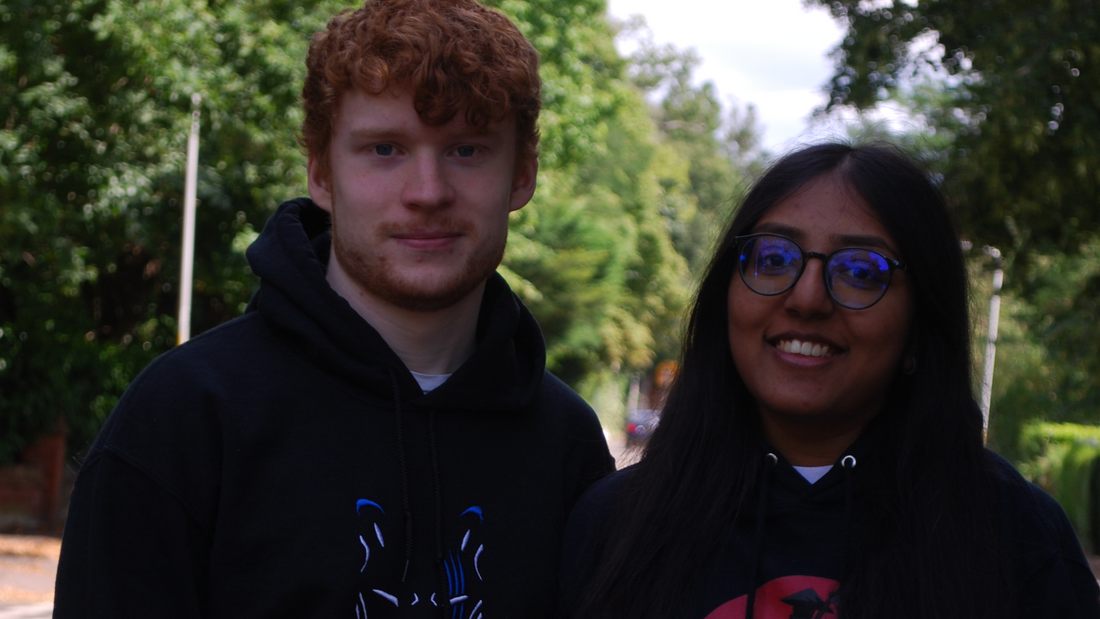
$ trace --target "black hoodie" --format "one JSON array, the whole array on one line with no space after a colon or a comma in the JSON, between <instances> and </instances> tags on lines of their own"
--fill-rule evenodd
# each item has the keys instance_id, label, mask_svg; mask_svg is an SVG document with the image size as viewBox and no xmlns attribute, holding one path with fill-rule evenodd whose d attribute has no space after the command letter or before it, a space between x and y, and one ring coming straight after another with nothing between
<instances>
[{"instance_id":1,"label":"black hoodie","mask_svg":"<svg viewBox=\"0 0 1100 619\"><path fill-rule=\"evenodd\" d=\"M56 590L55 617L372 617L520 618L553 616L560 540L571 506L591 483L614 468L595 413L545 367L545 348L536 322L497 274L488 281L481 306L474 355L441 386L426 394L380 335L331 289L324 276L330 243L328 216L307 199L284 202L247 254L262 284L247 313L159 357L129 387L84 462L75 487L63 542Z\"/></svg>"},{"instance_id":2,"label":"black hoodie","mask_svg":"<svg viewBox=\"0 0 1100 619\"><path fill-rule=\"evenodd\" d=\"M868 468L878 464L863 438L848 450L825 476L812 485L774 450L765 460L760 484L748 501L748 505L726 540L715 540L717 552L678 616L694 619L837 619L837 594L844 572L846 537L857 522L854 511ZM1004 548L1003 556L1018 617L1053 619L1100 619L1100 591L1065 512L1048 494L1023 479L1008 462L987 451L997 481ZM565 609L576 609L585 593L588 580L600 561L618 499L628 485L633 469L627 468L595 484L579 502L569 520L563 549L562 592ZM905 609L899 608L896 617L906 617Z\"/></svg>"}]
</instances>

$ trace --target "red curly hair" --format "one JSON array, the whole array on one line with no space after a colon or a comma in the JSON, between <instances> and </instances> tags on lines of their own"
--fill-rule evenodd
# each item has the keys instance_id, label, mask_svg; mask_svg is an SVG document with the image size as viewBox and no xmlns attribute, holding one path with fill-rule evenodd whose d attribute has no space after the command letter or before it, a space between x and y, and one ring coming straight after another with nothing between
<instances>
[{"instance_id":1,"label":"red curly hair","mask_svg":"<svg viewBox=\"0 0 1100 619\"><path fill-rule=\"evenodd\" d=\"M331 20L326 29L313 35L306 63L307 75L302 93L305 116L299 141L326 176L330 170L329 152L333 122L342 94L356 87L374 95L395 88L410 92L418 116L431 126L445 125L462 111L467 122L478 128L514 117L517 137L517 163L536 157L539 136L536 124L541 105L538 53L508 18L471 0L368 0L361 9L343 11Z\"/></svg>"}]
</instances>

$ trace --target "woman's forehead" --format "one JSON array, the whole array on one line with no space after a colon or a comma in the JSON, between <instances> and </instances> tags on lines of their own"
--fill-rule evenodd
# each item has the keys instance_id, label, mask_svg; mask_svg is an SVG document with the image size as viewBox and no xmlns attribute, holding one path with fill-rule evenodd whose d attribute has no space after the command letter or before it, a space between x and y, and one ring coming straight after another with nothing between
<instances>
[{"instance_id":1,"label":"woman's forehead","mask_svg":"<svg viewBox=\"0 0 1100 619\"><path fill-rule=\"evenodd\" d=\"M872 247L896 252L896 243L874 211L858 193L847 183L833 175L828 175L810 181L766 211L752 228L753 233L767 232L786 236L802 244L818 245L822 247L805 247L811 251L848 246Z\"/></svg>"}]
</instances>

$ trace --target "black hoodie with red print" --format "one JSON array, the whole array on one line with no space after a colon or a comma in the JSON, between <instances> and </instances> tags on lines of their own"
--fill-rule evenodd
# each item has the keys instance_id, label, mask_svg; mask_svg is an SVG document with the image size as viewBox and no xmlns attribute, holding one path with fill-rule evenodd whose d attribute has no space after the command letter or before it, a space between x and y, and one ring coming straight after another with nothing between
<instances>
[{"instance_id":1,"label":"black hoodie with red print","mask_svg":"<svg viewBox=\"0 0 1100 619\"><path fill-rule=\"evenodd\" d=\"M860 497L861 467L875 466L867 452L868 442L860 439L817 483L811 483L775 451L767 458L759 487L726 540L718 540L719 549L679 616L689 619L837 619L837 593L843 576L845 548L854 523L853 497ZM991 452L987 452L999 483L1005 561L1020 617L1054 619L1100 619L1100 590L1062 507L1043 491L1023 479L1010 464ZM601 556L617 500L633 471L628 468L598 482L583 496L570 517L563 552L561 579L564 609L575 609L586 592L586 584ZM896 617L906 617L904 609L899 609Z\"/></svg>"}]
</instances>

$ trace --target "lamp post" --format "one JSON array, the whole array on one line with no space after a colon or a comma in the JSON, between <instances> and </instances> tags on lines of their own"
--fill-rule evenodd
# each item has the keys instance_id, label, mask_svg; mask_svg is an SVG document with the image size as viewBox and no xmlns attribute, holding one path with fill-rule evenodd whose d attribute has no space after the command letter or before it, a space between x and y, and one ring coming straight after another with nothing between
<instances>
[{"instance_id":1,"label":"lamp post","mask_svg":"<svg viewBox=\"0 0 1100 619\"><path fill-rule=\"evenodd\" d=\"M994 261L995 269L993 273L986 349L985 353L983 379L981 383L981 398L980 402L983 418L983 437L987 433L989 419L998 327L1000 303L999 293L1003 284L1003 262L1001 254L997 248L986 246L983 251Z\"/></svg>"},{"instance_id":2,"label":"lamp post","mask_svg":"<svg viewBox=\"0 0 1100 619\"><path fill-rule=\"evenodd\" d=\"M185 181L184 212L178 318L177 345L188 341L190 337L190 327L192 294L196 203L200 110L201 96L195 92L191 98L193 106L191 130L188 141L186 176Z\"/></svg>"}]
</instances>

